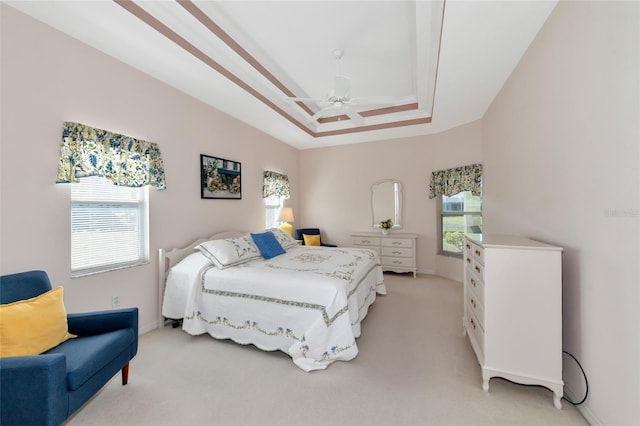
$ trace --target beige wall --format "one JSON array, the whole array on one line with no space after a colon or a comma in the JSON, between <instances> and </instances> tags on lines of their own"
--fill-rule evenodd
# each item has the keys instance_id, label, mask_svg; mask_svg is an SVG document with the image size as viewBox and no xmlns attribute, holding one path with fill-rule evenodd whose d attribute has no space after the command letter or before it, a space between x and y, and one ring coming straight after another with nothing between
<instances>
[{"instance_id":1,"label":"beige wall","mask_svg":"<svg viewBox=\"0 0 640 426\"><path fill-rule=\"evenodd\" d=\"M297 227L317 226L322 228L324 240L342 245L349 245L351 231L372 230L372 219L370 199L370 185L376 181L383 179L398 179L403 185L403 231L418 234L418 271L424 273L434 273L462 281L462 265L459 259L437 255L436 199L428 199L428 186L432 171L452 167L481 162L481 142L482 128L480 122L473 122L439 134L388 141L306 150L300 152L300 194L303 201Z\"/></svg>"},{"instance_id":2,"label":"beige wall","mask_svg":"<svg viewBox=\"0 0 640 426\"><path fill-rule=\"evenodd\" d=\"M204 104L2 4L1 30L2 80L0 271L5 274L31 269L45 269L55 285L64 285L66 307L73 312L111 307L111 295L118 295L122 306L138 306L140 310L140 327L143 331L155 327L157 311L157 252L159 247L183 246L197 238L228 229L257 230L264 228L264 210L261 195L263 169L287 173L291 179L293 196L289 204L297 209L298 154L296 150ZM70 185L54 183L56 174L63 121L76 121L158 143L161 149L166 169L167 189L163 191L150 190L150 265L74 279L70 279ZM199 154L208 154L242 162L242 200L201 200L199 189Z\"/></svg>"},{"instance_id":3,"label":"beige wall","mask_svg":"<svg viewBox=\"0 0 640 426\"><path fill-rule=\"evenodd\" d=\"M260 229L263 225L263 205L260 196L262 170L269 169L286 173L291 177L295 226L321 226L326 240L348 246L350 231L370 229L369 187L374 181L390 177L402 181L404 192L404 231L419 234L418 271L461 279L461 266L458 260L436 255L436 205L426 194L430 171L483 161L485 230L526 235L564 246L564 346L583 363L591 385L585 413L603 424L639 424L640 377L639 226L638 34L639 3L561 2L482 121L470 123L437 135L302 151L293 149L2 4L1 9L2 98L0 156L0 272L4 274L35 268L48 271L54 283L66 286L65 300L70 311L110 308L111 295L119 295L123 306L140 306L142 331L156 325L156 249L186 244L195 238L225 229ZM151 265L71 280L69 276L69 185L54 185L62 121L78 121L159 143L165 160L168 190L151 192ZM243 162L243 200L200 200L198 162L201 152ZM566 382L579 394L583 391L580 373L569 363L565 369Z\"/></svg>"},{"instance_id":4,"label":"beige wall","mask_svg":"<svg viewBox=\"0 0 640 426\"><path fill-rule=\"evenodd\" d=\"M590 395L582 411L592 422L613 425L640 425L640 373L639 212L639 120L639 42L640 4L636 2L567 2L561 1L483 119L484 191L483 195L485 232L511 233L525 235L563 247L563 314L564 348L578 358L588 375ZM564 375L568 385L580 398L584 393L582 374L566 357Z\"/></svg>"}]
</instances>

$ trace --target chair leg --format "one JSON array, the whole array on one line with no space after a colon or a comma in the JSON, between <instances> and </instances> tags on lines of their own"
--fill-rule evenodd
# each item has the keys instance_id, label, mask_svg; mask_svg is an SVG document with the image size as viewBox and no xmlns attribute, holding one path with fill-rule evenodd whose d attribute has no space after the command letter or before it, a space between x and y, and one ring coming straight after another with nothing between
<instances>
[{"instance_id":1,"label":"chair leg","mask_svg":"<svg viewBox=\"0 0 640 426\"><path fill-rule=\"evenodd\" d=\"M122 369L121 371L122 375L122 385L126 385L128 382L129 363L127 363Z\"/></svg>"}]
</instances>

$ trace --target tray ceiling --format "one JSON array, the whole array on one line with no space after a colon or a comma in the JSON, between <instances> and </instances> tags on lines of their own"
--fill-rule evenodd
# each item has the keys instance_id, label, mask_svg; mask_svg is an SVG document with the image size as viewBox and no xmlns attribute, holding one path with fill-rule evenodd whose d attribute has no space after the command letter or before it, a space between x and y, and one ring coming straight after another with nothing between
<instances>
[{"instance_id":1,"label":"tray ceiling","mask_svg":"<svg viewBox=\"0 0 640 426\"><path fill-rule=\"evenodd\" d=\"M172 86L296 148L303 149L437 133L481 118L492 101L555 6L557 1L279 1L117 1L7 1L11 6ZM336 75L346 76L348 80L335 80Z\"/></svg>"}]
</instances>

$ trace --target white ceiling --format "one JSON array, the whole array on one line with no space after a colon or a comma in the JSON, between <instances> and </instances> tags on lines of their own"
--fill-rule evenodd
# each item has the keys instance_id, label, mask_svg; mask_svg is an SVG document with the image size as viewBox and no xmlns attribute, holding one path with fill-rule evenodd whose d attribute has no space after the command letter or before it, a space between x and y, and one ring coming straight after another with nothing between
<instances>
[{"instance_id":1,"label":"white ceiling","mask_svg":"<svg viewBox=\"0 0 640 426\"><path fill-rule=\"evenodd\" d=\"M556 4L557 0L465 1L399 1L290 1L257 0L253 1L167 1L7 1L11 6L72 36L299 149L303 149L436 133L481 118ZM364 119L349 119L340 108L336 114L323 114L326 120L310 121L311 116L326 105L316 102L295 103L289 97L327 99L337 72L350 78L350 97ZM369 105L366 98L385 97L387 104ZM332 54L337 48L345 52L339 62Z\"/></svg>"}]
</instances>

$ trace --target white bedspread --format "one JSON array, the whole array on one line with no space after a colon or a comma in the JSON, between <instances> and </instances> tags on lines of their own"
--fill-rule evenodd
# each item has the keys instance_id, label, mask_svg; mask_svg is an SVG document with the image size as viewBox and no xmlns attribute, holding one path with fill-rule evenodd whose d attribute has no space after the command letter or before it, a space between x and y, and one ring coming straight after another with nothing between
<instances>
[{"instance_id":1,"label":"white bedspread","mask_svg":"<svg viewBox=\"0 0 640 426\"><path fill-rule=\"evenodd\" d=\"M183 318L183 330L194 335L207 333L216 338L228 338L242 344L253 344L264 350L280 350L290 355L296 365L306 371L323 369L336 360L351 360L359 353L355 339L360 336L360 324L378 294L386 294L380 263L376 252L364 249L311 247L299 246L269 260L257 259L226 269L217 269L199 252L189 255L169 272L163 303L163 315L168 318Z\"/></svg>"}]
</instances>

